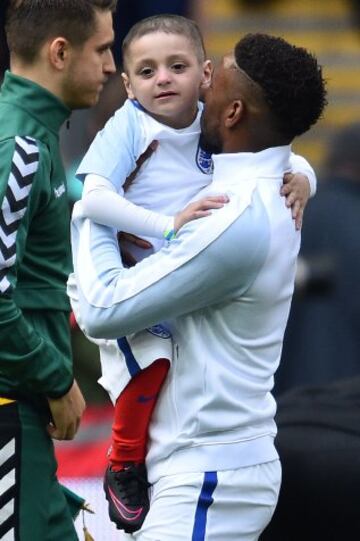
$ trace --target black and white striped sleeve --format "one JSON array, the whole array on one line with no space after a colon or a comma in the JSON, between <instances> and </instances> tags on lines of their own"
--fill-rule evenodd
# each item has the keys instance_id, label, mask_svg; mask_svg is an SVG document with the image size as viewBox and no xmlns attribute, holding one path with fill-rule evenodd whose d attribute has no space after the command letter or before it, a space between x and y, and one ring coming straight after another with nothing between
<instances>
[{"instance_id":1,"label":"black and white striped sleeve","mask_svg":"<svg viewBox=\"0 0 360 541\"><path fill-rule=\"evenodd\" d=\"M11 285L8 275L10 269L15 265L16 259L16 242L19 225L27 209L30 192L33 180L39 164L39 152L37 144L34 139L27 137L16 137L14 152L12 158L10 172L0 210L0 294L5 294L11 289Z\"/></svg>"}]
</instances>

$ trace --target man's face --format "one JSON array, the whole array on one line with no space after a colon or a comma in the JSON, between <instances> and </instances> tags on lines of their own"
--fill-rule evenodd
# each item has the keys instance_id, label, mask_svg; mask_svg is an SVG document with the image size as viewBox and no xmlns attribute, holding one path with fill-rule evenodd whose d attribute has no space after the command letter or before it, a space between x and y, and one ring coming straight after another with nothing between
<instances>
[{"instance_id":1,"label":"man's face","mask_svg":"<svg viewBox=\"0 0 360 541\"><path fill-rule=\"evenodd\" d=\"M230 56L226 56L218 66L213 71L210 85L205 92L205 106L201 118L201 128L200 145L202 149L215 154L221 153L223 148L222 123L223 113L228 102L227 97L227 91L229 80L229 74Z\"/></svg>"},{"instance_id":2,"label":"man's face","mask_svg":"<svg viewBox=\"0 0 360 541\"><path fill-rule=\"evenodd\" d=\"M175 128L185 127L192 123L196 116L200 87L207 77L205 63L200 62L194 50L194 46L187 37L181 35L165 33L160 31L147 34L134 40L130 45L126 56L127 74L123 75L129 98L138 100L143 107L157 120Z\"/></svg>"},{"instance_id":3,"label":"man's face","mask_svg":"<svg viewBox=\"0 0 360 541\"><path fill-rule=\"evenodd\" d=\"M112 21L112 15L110 11L96 11L96 23L95 30L91 37L81 46L70 48L69 63L64 76L62 92L64 101L69 108L74 109L91 107L97 103L101 92L105 83L110 75L116 71L111 49L113 43L114 35Z\"/></svg>"}]
</instances>

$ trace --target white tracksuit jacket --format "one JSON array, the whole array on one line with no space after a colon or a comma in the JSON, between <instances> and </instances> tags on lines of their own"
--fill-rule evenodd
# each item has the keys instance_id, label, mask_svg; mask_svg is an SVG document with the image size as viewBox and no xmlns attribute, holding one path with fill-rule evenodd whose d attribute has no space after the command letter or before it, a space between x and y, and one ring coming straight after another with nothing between
<instances>
[{"instance_id":1,"label":"white tracksuit jacket","mask_svg":"<svg viewBox=\"0 0 360 541\"><path fill-rule=\"evenodd\" d=\"M300 236L279 192L284 172L289 170L290 146L283 146L256 153L223 154L214 157L214 181L204 192L228 193L231 202L207 218L188 223L170 244L130 269L123 268L114 231L82 217L81 204L75 209L72 226L74 269L77 287L71 281L68 288L70 297L78 300L82 323L89 335L100 338L117 338L166 320L173 336L175 357L157 405L150 428L150 443L147 461L150 482L155 482L160 476L181 472L224 470L265 462L278 457L273 442L276 431L274 420L276 405L271 393L274 375L280 359L283 338L291 301Z\"/></svg>"}]
</instances>

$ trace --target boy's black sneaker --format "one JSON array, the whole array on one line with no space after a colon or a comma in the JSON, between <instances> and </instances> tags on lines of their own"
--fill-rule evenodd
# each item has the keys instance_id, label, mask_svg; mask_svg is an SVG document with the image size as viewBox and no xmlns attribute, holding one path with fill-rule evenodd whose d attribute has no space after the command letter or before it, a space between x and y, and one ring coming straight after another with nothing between
<instances>
[{"instance_id":1,"label":"boy's black sneaker","mask_svg":"<svg viewBox=\"0 0 360 541\"><path fill-rule=\"evenodd\" d=\"M148 482L146 468L144 464L132 464L120 471L113 471L109 465L106 471L104 479L104 490L109 506L109 514L110 520L116 524L117 528L123 530L127 533L131 533L140 529L149 510Z\"/></svg>"}]
</instances>

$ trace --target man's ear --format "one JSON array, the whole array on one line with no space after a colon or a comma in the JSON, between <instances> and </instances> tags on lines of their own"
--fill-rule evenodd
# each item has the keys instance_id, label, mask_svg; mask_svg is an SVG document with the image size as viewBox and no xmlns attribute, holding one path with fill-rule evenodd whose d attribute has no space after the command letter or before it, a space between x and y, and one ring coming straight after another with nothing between
<instances>
[{"instance_id":1,"label":"man's ear","mask_svg":"<svg viewBox=\"0 0 360 541\"><path fill-rule=\"evenodd\" d=\"M61 37L58 37L51 42L49 48L49 59L51 63L55 68L59 70L63 70L69 55L69 51L70 47L67 39Z\"/></svg>"},{"instance_id":2,"label":"man's ear","mask_svg":"<svg viewBox=\"0 0 360 541\"><path fill-rule=\"evenodd\" d=\"M235 100L226 108L225 123L225 127L230 128L234 127L242 120L244 113L245 108L244 107L244 102L241 100Z\"/></svg>"},{"instance_id":3,"label":"man's ear","mask_svg":"<svg viewBox=\"0 0 360 541\"><path fill-rule=\"evenodd\" d=\"M124 71L121 75L127 94L128 98L131 99L136 99L136 98L132 90L131 84L128 76Z\"/></svg>"},{"instance_id":4,"label":"man's ear","mask_svg":"<svg viewBox=\"0 0 360 541\"><path fill-rule=\"evenodd\" d=\"M206 60L203 64L203 71L201 83L201 89L206 89L210 85L213 68L210 60Z\"/></svg>"}]
</instances>

